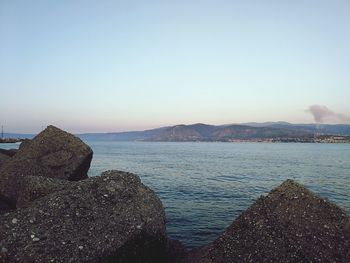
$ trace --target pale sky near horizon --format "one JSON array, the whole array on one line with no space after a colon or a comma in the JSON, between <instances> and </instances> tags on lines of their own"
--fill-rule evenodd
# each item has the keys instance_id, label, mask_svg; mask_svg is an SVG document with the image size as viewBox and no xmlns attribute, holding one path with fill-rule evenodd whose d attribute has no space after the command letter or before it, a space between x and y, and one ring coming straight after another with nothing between
<instances>
[{"instance_id":1,"label":"pale sky near horizon","mask_svg":"<svg viewBox=\"0 0 350 263\"><path fill-rule=\"evenodd\" d=\"M53 124L72 132L101 132L145 129L168 125L196 123L221 124L246 122L283 121L298 123L314 123L314 118L307 110L312 105L321 105L312 108L332 111L337 116L343 116L341 121L327 120L331 122L348 122L350 113L350 0L245 1L108 1L0 0L0 123L9 132L39 132L42 126Z\"/></svg>"}]
</instances>

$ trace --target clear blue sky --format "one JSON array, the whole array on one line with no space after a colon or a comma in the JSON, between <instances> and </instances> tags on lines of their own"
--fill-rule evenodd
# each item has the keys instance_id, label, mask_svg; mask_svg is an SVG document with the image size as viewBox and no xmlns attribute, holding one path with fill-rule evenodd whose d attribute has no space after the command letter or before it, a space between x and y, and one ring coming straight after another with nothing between
<instances>
[{"instance_id":1,"label":"clear blue sky","mask_svg":"<svg viewBox=\"0 0 350 263\"><path fill-rule=\"evenodd\" d=\"M73 132L137 130L173 124L201 122L215 124L262 121L314 122L312 115L305 111L311 104L324 105L335 112L350 116L350 0L240 1L116 1L73 1L0 0L0 121L9 132L36 132L48 124L53 124Z\"/></svg>"}]
</instances>

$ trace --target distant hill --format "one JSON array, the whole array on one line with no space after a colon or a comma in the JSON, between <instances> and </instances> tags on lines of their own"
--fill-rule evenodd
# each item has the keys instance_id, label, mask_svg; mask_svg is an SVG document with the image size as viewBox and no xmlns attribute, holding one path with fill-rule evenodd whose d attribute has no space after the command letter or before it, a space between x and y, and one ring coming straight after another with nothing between
<instances>
[{"instance_id":1,"label":"distant hill","mask_svg":"<svg viewBox=\"0 0 350 263\"><path fill-rule=\"evenodd\" d=\"M301 130L302 131L290 129L270 127L256 127L245 125L234 124L230 125L223 125L217 126L198 123L197 124L187 125L178 125L149 130L115 133L101 133L79 134L79 137L85 140L96 140L119 141L221 141L244 140L275 138L299 138L312 137L313 133Z\"/></svg>"},{"instance_id":2,"label":"distant hill","mask_svg":"<svg viewBox=\"0 0 350 263\"><path fill-rule=\"evenodd\" d=\"M108 133L91 133L77 134L77 136L86 141L222 141L272 139L278 139L287 140L296 138L303 140L318 135L335 135L350 136L350 125L342 124L335 125L323 124L293 124L286 122L266 122L264 123L251 123L237 124L215 125L211 125L199 123L190 125L178 125L153 129L142 131L136 131ZM17 138L32 138L36 135L30 134L4 134L4 137Z\"/></svg>"},{"instance_id":3,"label":"distant hill","mask_svg":"<svg viewBox=\"0 0 350 263\"><path fill-rule=\"evenodd\" d=\"M230 125L218 126L202 124L194 124L192 125L178 125L171 127L169 127L162 132L149 138L150 141L222 141L245 140L277 138L299 138L312 137L313 133L282 128L266 127L256 127L245 125Z\"/></svg>"},{"instance_id":4,"label":"distant hill","mask_svg":"<svg viewBox=\"0 0 350 263\"><path fill-rule=\"evenodd\" d=\"M137 131L110 133L93 133L77 134L81 139L89 141L176 141L227 141L240 140L279 139L283 140L290 139L306 140L316 135L350 135L350 125L306 124L293 124L286 122L266 122L264 123L230 124L222 125L211 125L199 123L188 125L183 124L142 131Z\"/></svg>"},{"instance_id":5,"label":"distant hill","mask_svg":"<svg viewBox=\"0 0 350 263\"><path fill-rule=\"evenodd\" d=\"M111 133L91 133L77 134L77 136L84 140L90 141L89 140L95 141L93 140L100 141L141 141L148 140L155 136L162 133L163 131L167 129L167 127L161 127L163 128L151 129L152 130L138 131L121 132Z\"/></svg>"}]
</instances>

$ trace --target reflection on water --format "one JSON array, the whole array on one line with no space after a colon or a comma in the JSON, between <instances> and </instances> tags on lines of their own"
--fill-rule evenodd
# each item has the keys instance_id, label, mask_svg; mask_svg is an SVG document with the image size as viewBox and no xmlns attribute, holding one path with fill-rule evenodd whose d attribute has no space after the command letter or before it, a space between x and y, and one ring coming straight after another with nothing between
<instances>
[{"instance_id":1,"label":"reflection on water","mask_svg":"<svg viewBox=\"0 0 350 263\"><path fill-rule=\"evenodd\" d=\"M350 144L303 144L233 143L189 143L153 142L86 142L94 149L94 156L89 174L95 176L108 169L116 169L128 171L138 174L144 183L152 188L161 199L166 210L167 220L167 229L170 237L180 240L190 247L198 246L212 241L243 211L247 208L261 195L265 194L288 178L294 179L302 183L318 194L329 199L350 212Z\"/></svg>"}]
</instances>

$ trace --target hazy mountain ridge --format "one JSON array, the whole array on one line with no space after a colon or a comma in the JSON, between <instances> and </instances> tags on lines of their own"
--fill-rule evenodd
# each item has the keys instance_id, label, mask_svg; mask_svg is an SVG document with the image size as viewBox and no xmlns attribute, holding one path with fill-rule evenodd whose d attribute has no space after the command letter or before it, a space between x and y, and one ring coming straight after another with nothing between
<instances>
[{"instance_id":1,"label":"hazy mountain ridge","mask_svg":"<svg viewBox=\"0 0 350 263\"><path fill-rule=\"evenodd\" d=\"M183 124L167 127L142 131L114 133L84 134L78 136L86 140L105 140L128 141L221 141L244 140L264 139L273 138L278 138L282 139L291 138L307 139L312 137L316 134L341 135L350 135L350 125L341 125L297 124L292 124L285 122L268 122L264 123L231 124L221 125L211 125L200 123L188 125Z\"/></svg>"},{"instance_id":2,"label":"hazy mountain ridge","mask_svg":"<svg viewBox=\"0 0 350 263\"><path fill-rule=\"evenodd\" d=\"M283 128L263 127L256 127L244 125L236 125L218 126L202 124L195 124L191 125L179 125L170 127L163 132L146 140L155 141L221 141L244 140L258 139L277 138L298 138L313 137L312 133L300 131L295 131Z\"/></svg>"},{"instance_id":3,"label":"hazy mountain ridge","mask_svg":"<svg viewBox=\"0 0 350 263\"><path fill-rule=\"evenodd\" d=\"M163 127L154 129L142 131L136 131L109 133L91 133L77 134L78 137L85 140L96 140L117 141L133 141L146 140L152 138L152 137L162 133L163 131L167 129L167 127Z\"/></svg>"},{"instance_id":4,"label":"hazy mountain ridge","mask_svg":"<svg viewBox=\"0 0 350 263\"><path fill-rule=\"evenodd\" d=\"M169 127L164 127L141 131L118 132L102 133L90 133L76 134L82 139L88 141L219 141L248 140L275 138L279 138L283 139L288 138L309 138L315 135L341 135L350 136L350 125L344 124L337 124L333 125L327 124L293 124L286 122L271 122L259 123L251 122L253 123L217 125L211 125L200 123L188 125L181 124ZM5 133L3 137L22 138L32 138L36 135L30 134L21 134Z\"/></svg>"}]
</instances>

